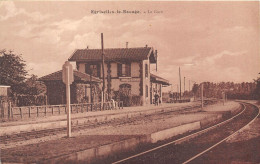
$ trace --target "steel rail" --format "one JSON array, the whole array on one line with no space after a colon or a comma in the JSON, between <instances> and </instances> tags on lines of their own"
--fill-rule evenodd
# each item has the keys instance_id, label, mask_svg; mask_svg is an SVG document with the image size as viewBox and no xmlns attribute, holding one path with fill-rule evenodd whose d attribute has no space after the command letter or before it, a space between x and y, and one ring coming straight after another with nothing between
<instances>
[{"instance_id":1,"label":"steel rail","mask_svg":"<svg viewBox=\"0 0 260 164\"><path fill-rule=\"evenodd\" d=\"M257 109L258 109L258 113L251 121L241 128L227 137L223 139L217 143L207 149L196 155L184 162L182 163L185 164L186 164L190 162L200 156L204 154L215 147L227 140L235 135L239 132L241 131L248 126L259 116L259 111L260 113L259 107L257 107L257 106L253 104L249 104L255 106ZM246 103L248 104L250 103Z\"/></svg>"},{"instance_id":2,"label":"steel rail","mask_svg":"<svg viewBox=\"0 0 260 164\"><path fill-rule=\"evenodd\" d=\"M148 150L137 154L123 159L112 163L112 164L116 164L132 159L137 157L151 152L167 146L169 145L178 143L186 140L197 136L206 132L210 130L220 126L221 125L229 122L240 115L244 112L246 108L244 104L240 103L243 105L243 110L241 112L234 116L228 119L217 124L207 128L191 134L186 136L173 141L167 143L154 148Z\"/></svg>"}]
</instances>

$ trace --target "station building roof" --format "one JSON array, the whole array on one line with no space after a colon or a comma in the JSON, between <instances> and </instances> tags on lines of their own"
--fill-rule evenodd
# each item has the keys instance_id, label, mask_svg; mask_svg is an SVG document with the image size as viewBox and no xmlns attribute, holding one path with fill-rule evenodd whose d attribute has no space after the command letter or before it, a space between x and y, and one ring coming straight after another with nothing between
<instances>
[{"instance_id":1,"label":"station building roof","mask_svg":"<svg viewBox=\"0 0 260 164\"><path fill-rule=\"evenodd\" d=\"M151 83L152 82L162 84L163 86L167 86L171 85L169 81L163 78L158 76L151 73L150 76Z\"/></svg>"},{"instance_id":2,"label":"station building roof","mask_svg":"<svg viewBox=\"0 0 260 164\"><path fill-rule=\"evenodd\" d=\"M76 70L73 70L74 80L75 81L93 82L99 83L103 81L98 78L92 76L90 80L90 75L85 73L80 72ZM39 77L39 81L62 81L62 70L55 72L48 75L44 76L40 78Z\"/></svg>"},{"instance_id":3,"label":"station building roof","mask_svg":"<svg viewBox=\"0 0 260 164\"><path fill-rule=\"evenodd\" d=\"M149 58L151 63L156 63L157 55L154 51L152 47L141 47L139 48L112 48L104 49L105 62L106 61L114 61L127 60L136 61L145 60ZM71 61L78 61L76 62L85 61L101 61L102 59L102 50L100 49L77 49L71 56L68 60Z\"/></svg>"}]
</instances>

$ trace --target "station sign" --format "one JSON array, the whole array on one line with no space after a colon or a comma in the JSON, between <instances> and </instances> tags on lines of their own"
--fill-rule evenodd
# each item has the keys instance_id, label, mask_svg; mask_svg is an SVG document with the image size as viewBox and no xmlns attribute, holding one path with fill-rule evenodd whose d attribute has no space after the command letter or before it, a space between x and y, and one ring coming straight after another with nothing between
<instances>
[{"instance_id":1,"label":"station sign","mask_svg":"<svg viewBox=\"0 0 260 164\"><path fill-rule=\"evenodd\" d=\"M63 83L68 84L66 85L71 85L74 80L73 69L73 68L69 61L66 61L64 65L63 63L62 70L62 77Z\"/></svg>"}]
</instances>

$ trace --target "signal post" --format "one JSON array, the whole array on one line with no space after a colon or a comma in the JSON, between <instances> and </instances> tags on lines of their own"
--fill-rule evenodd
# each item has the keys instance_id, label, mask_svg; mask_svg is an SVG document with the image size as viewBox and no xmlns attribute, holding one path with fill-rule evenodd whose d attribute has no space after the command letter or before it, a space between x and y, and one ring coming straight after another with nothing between
<instances>
[{"instance_id":1,"label":"signal post","mask_svg":"<svg viewBox=\"0 0 260 164\"><path fill-rule=\"evenodd\" d=\"M62 67L62 77L64 84L65 82L66 88L66 100L67 116L67 137L71 137L71 116L70 99L70 86L74 80L73 69L72 65L68 62L70 61L66 61L64 65Z\"/></svg>"}]
</instances>

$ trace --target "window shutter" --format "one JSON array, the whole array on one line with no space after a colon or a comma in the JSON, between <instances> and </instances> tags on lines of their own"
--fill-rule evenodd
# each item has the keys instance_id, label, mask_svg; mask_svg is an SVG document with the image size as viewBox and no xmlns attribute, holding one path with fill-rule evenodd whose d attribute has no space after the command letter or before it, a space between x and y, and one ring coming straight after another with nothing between
<instances>
[{"instance_id":1,"label":"window shutter","mask_svg":"<svg viewBox=\"0 0 260 164\"><path fill-rule=\"evenodd\" d=\"M129 62L129 75L131 78L131 62Z\"/></svg>"},{"instance_id":2,"label":"window shutter","mask_svg":"<svg viewBox=\"0 0 260 164\"><path fill-rule=\"evenodd\" d=\"M118 63L117 66L117 73L118 77L122 76L122 65Z\"/></svg>"},{"instance_id":3,"label":"window shutter","mask_svg":"<svg viewBox=\"0 0 260 164\"><path fill-rule=\"evenodd\" d=\"M126 75L127 77L131 77L131 62L127 62L126 65Z\"/></svg>"},{"instance_id":4,"label":"window shutter","mask_svg":"<svg viewBox=\"0 0 260 164\"><path fill-rule=\"evenodd\" d=\"M91 74L90 65L89 64L85 64L85 73L90 75Z\"/></svg>"}]
</instances>

